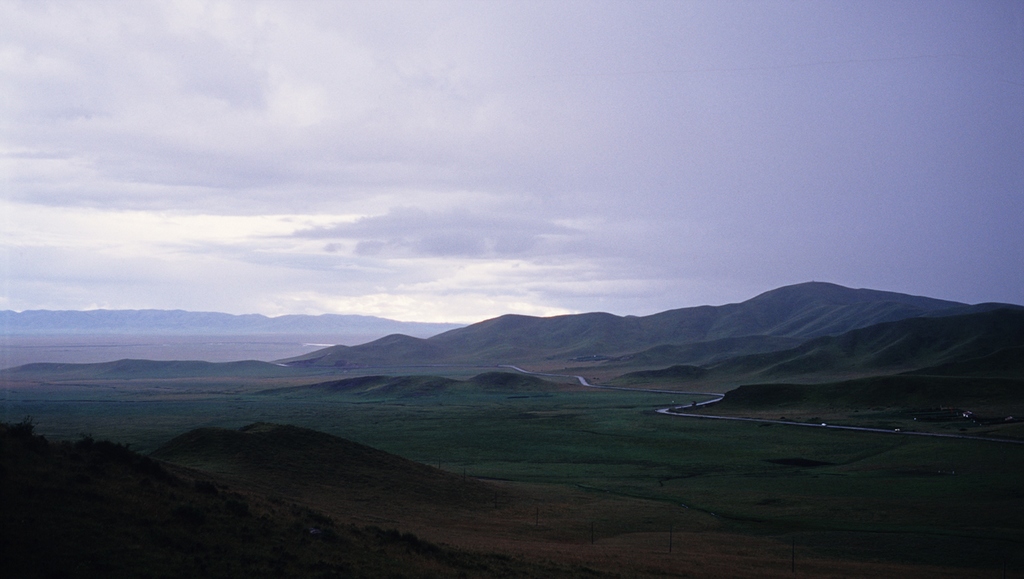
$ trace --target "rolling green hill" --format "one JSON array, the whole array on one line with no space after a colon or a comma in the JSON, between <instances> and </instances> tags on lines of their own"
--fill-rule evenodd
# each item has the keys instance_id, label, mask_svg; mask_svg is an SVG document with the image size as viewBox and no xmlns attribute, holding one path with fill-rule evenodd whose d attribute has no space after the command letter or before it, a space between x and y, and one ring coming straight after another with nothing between
<instances>
[{"instance_id":1,"label":"rolling green hill","mask_svg":"<svg viewBox=\"0 0 1024 579\"><path fill-rule=\"evenodd\" d=\"M916 370L912 374L943 376L978 376L1001 377L1024 377L1024 346L1015 346L999 349L989 354L969 359L956 361Z\"/></svg>"},{"instance_id":2,"label":"rolling green hill","mask_svg":"<svg viewBox=\"0 0 1024 579\"><path fill-rule=\"evenodd\" d=\"M158 379L211 377L283 377L296 375L296 369L271 363L258 361L220 362L190 361L162 361L126 359L116 361L90 364L54 363L34 363L3 370L0 374L3 378L15 380L31 380L35 379L52 380L127 380L139 378Z\"/></svg>"},{"instance_id":3,"label":"rolling green hill","mask_svg":"<svg viewBox=\"0 0 1024 579\"><path fill-rule=\"evenodd\" d=\"M1010 411L1024 409L1024 380L896 375L872 377L826 384L765 384L745 385L726 393L725 397L715 408L716 413L734 410L758 410L808 407L817 408L862 408L881 407L916 408L961 407L971 408L984 407L996 407Z\"/></svg>"},{"instance_id":4,"label":"rolling green hill","mask_svg":"<svg viewBox=\"0 0 1024 579\"><path fill-rule=\"evenodd\" d=\"M356 346L334 346L275 364L252 361L224 363L173 361L122 360L98 364L33 364L5 370L2 377L13 380L114 380L216 377L268 378L330 373L339 370L451 365L488 366L507 364L575 365L590 369L598 367L608 376L632 370L651 370L681 365L706 367L710 377L723 376L761 381L826 373L832 377L915 370L990 355L1000 348L1021 345L995 336L993 327L982 320L1013 319L1012 315L998 312L1024 311L1022 307L985 304L973 306L928 298L813 282L776 289L739 304L679 309L642 317L594 313L543 318L515 315L506 315L425 339L396 334Z\"/></svg>"},{"instance_id":5,"label":"rolling green hill","mask_svg":"<svg viewBox=\"0 0 1024 579\"><path fill-rule=\"evenodd\" d=\"M449 509L487 503L493 492L484 482L461 477L335 436L295 426L256 423L237 430L218 428L200 428L176 437L152 453L153 458L198 469L253 486L263 487L286 496L302 496L315 494L343 495L346 501L384 496L390 498L393 507L410 502L432 502Z\"/></svg>"},{"instance_id":6,"label":"rolling green hill","mask_svg":"<svg viewBox=\"0 0 1024 579\"><path fill-rule=\"evenodd\" d=\"M776 382L797 379L801 381L824 381L845 377L904 373L998 377L1021 377L1024 366L1021 355L1024 350L1024 311L1017 309L998 309L957 316L913 318L857 329L838 336L815 338L793 349L737 357L699 368L688 365L674 365L661 370L632 372L620 376L615 382L625 384L703 379L737 383L760 381Z\"/></svg>"},{"instance_id":7,"label":"rolling green hill","mask_svg":"<svg viewBox=\"0 0 1024 579\"><path fill-rule=\"evenodd\" d=\"M557 388L553 383L533 376L518 373L497 371L483 373L466 380L459 380L435 376L389 376L381 375L365 376L335 380L308 385L296 386L263 390L261 394L303 393L316 392L395 397L415 397L432 395L447 391L476 392L492 392L545 391Z\"/></svg>"},{"instance_id":8,"label":"rolling green hill","mask_svg":"<svg viewBox=\"0 0 1024 579\"><path fill-rule=\"evenodd\" d=\"M737 338L728 338L681 345L664 344L649 349L619 357L605 359L601 366L610 368L651 367L677 365L695 365L706 366L738 356L786 350L799 346L804 340L794 338L770 336L746 336Z\"/></svg>"},{"instance_id":9,"label":"rolling green hill","mask_svg":"<svg viewBox=\"0 0 1024 579\"><path fill-rule=\"evenodd\" d=\"M494 364L590 357L595 359L614 358L641 353L660 346L697 346L691 351L677 353L687 358L673 363L693 363L716 359L714 348L733 347L736 354L794 345L794 341L838 334L880 323L929 315L941 315L943 311L973 311L974 306L922 297L863 289L851 289L832 284L814 282L779 288L738 304L677 309L642 317L592 313L542 318L518 315L506 315L454 330L424 340L395 335L354 347L336 346L284 361L292 365L355 367L450 363ZM748 340L751 336L782 339L784 343ZM657 352L646 352L643 356L668 359ZM744 337L748 342L723 342Z\"/></svg>"},{"instance_id":10,"label":"rolling green hill","mask_svg":"<svg viewBox=\"0 0 1024 579\"><path fill-rule=\"evenodd\" d=\"M450 350L443 345L431 341L398 334L393 334L366 344L355 346L335 346L284 361L288 365L298 367L327 366L338 368L355 367L400 366L433 363L450 358Z\"/></svg>"},{"instance_id":11,"label":"rolling green hill","mask_svg":"<svg viewBox=\"0 0 1024 579\"><path fill-rule=\"evenodd\" d=\"M991 354L1002 349L1024 345L1024 310L1003 309L979 313L937 318L916 318L881 324L848 332L840 336L818 338L791 350L741 357L713 366L712 372L778 377L817 373L892 373L963 361Z\"/></svg>"}]
</instances>

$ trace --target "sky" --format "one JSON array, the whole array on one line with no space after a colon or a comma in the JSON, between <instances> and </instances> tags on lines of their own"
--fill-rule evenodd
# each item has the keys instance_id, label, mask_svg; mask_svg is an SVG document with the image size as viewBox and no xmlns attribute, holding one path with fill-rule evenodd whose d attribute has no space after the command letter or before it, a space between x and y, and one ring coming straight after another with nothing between
<instances>
[{"instance_id":1,"label":"sky","mask_svg":"<svg viewBox=\"0 0 1024 579\"><path fill-rule=\"evenodd\" d=\"M266 314L366 314L412 321L469 323L507 313L550 315L593 311L642 316L674 308L740 302L772 288L813 280L969 302L1024 302L1024 3L1016 1L588 1L348 2L0 0L0 309L177 309Z\"/></svg>"}]
</instances>

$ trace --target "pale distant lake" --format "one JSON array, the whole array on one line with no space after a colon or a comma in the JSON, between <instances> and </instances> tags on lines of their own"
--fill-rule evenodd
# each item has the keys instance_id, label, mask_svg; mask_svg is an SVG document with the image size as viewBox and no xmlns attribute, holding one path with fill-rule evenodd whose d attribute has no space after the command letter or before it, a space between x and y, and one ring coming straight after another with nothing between
<instances>
[{"instance_id":1,"label":"pale distant lake","mask_svg":"<svg viewBox=\"0 0 1024 579\"><path fill-rule=\"evenodd\" d=\"M304 354L336 344L353 345L369 342L382 336L376 335L316 336L269 335L257 336L236 335L228 336L189 336L87 335L0 336L0 369L38 362L71 363L92 363L127 359L176 360L200 360L212 362L247 360L272 361Z\"/></svg>"}]
</instances>

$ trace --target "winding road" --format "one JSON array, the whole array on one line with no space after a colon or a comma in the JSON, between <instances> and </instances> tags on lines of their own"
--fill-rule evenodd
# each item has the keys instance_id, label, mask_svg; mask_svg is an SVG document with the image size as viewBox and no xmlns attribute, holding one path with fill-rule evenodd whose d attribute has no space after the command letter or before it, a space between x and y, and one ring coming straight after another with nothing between
<instances>
[{"instance_id":1,"label":"winding road","mask_svg":"<svg viewBox=\"0 0 1024 579\"><path fill-rule=\"evenodd\" d=\"M673 390L650 389L596 385L589 383L583 376L533 372L521 368L513 365L500 365L497 367L512 369L521 373L531 375L564 378L575 378L583 386L598 389L638 392L658 393L684 395L705 396L713 396L713 399L699 403L695 402L690 407L702 406L718 402L724 398L724 394L719 393L699 392L688 392Z\"/></svg>"},{"instance_id":2,"label":"winding road","mask_svg":"<svg viewBox=\"0 0 1024 579\"><path fill-rule=\"evenodd\" d=\"M1018 440L990 437L900 430L827 424L828 423L807 423L791 421L689 413L681 410L709 405L721 401L725 395L720 393L698 392L687 392L672 390L634 388L597 385L591 384L582 376L534 372L512 365L498 365L502 368L508 368L524 374L562 378L575 378L582 386L599 389L700 396L714 396L710 400L694 403L688 406L682 406L662 408L655 410L660 414L677 417L735 421L785 425L876 433L883 434L934 437L1017 444L1024 444L1024 440Z\"/></svg>"}]
</instances>

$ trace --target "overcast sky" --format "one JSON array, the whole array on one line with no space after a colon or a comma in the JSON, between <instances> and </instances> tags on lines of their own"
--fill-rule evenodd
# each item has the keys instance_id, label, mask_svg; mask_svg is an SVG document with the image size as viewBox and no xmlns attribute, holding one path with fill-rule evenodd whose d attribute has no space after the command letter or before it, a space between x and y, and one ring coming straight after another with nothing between
<instances>
[{"instance_id":1,"label":"overcast sky","mask_svg":"<svg viewBox=\"0 0 1024 579\"><path fill-rule=\"evenodd\" d=\"M964 301L1024 303L1024 2L963 1L451 2L126 2L0 1L1 309L161 308L248 313L356 313L419 321L472 322L506 313L541 315L590 311L643 315L680 307L741 301L778 286L814 280Z\"/></svg>"}]
</instances>

